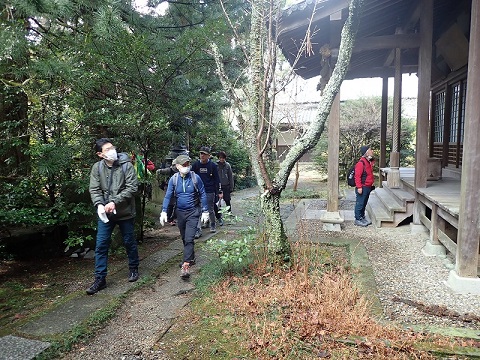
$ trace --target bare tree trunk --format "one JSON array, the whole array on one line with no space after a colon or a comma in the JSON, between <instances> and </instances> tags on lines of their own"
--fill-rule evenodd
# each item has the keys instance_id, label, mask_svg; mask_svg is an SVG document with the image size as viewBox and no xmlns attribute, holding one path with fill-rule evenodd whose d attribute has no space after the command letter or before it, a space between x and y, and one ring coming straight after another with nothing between
<instances>
[{"instance_id":1,"label":"bare tree trunk","mask_svg":"<svg viewBox=\"0 0 480 360\"><path fill-rule=\"evenodd\" d=\"M223 87L233 100L234 105L239 107L240 121L243 138L248 149L253 170L255 174L259 188L262 192L261 199L261 205L265 223L265 237L269 260L272 264L289 261L291 253L290 245L280 215L280 197L293 167L305 153L317 144L324 129L325 122L329 115L332 104L339 90L348 68L358 25L358 21L362 0L351 0L348 18L343 29L338 59L332 74L324 90L319 104L318 115L301 138L297 139L282 163L278 172L273 178L269 174L268 161L265 157L272 134L271 121L269 108L273 100L269 91L276 64L275 40L272 36L272 28L266 35L266 24L271 24L275 22L273 17L279 15L279 7L275 0L268 2L252 1L251 26L249 39L250 53L248 57L250 81L246 94L248 101L239 101L234 90L234 82L230 81L224 70L220 55L216 46L212 43L212 52L217 64L217 70Z\"/></svg>"},{"instance_id":2,"label":"bare tree trunk","mask_svg":"<svg viewBox=\"0 0 480 360\"><path fill-rule=\"evenodd\" d=\"M261 197L261 204L262 212L265 218L264 226L264 234L266 241L266 246L268 253L268 258L271 263L284 263L290 261L291 251L290 245L284 227L280 214L280 197L281 193L277 193L266 191Z\"/></svg>"},{"instance_id":3,"label":"bare tree trunk","mask_svg":"<svg viewBox=\"0 0 480 360\"><path fill-rule=\"evenodd\" d=\"M297 191L299 176L299 166L298 161L295 166L295 179L293 189L293 191Z\"/></svg>"}]
</instances>

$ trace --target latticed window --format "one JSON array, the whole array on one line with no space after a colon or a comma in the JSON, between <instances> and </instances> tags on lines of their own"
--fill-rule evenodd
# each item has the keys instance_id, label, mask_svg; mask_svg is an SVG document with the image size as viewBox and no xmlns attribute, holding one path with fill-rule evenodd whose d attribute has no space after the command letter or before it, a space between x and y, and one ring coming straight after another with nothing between
<instances>
[{"instance_id":1,"label":"latticed window","mask_svg":"<svg viewBox=\"0 0 480 360\"><path fill-rule=\"evenodd\" d=\"M467 84L466 80L462 83L461 90L462 94L461 101L460 125L460 143L463 144L464 134L465 115L466 101L466 92Z\"/></svg>"},{"instance_id":2,"label":"latticed window","mask_svg":"<svg viewBox=\"0 0 480 360\"><path fill-rule=\"evenodd\" d=\"M460 83L453 86L452 87L451 111L450 130L450 137L449 142L457 142L458 126L459 120L460 98L461 85Z\"/></svg>"},{"instance_id":3,"label":"latticed window","mask_svg":"<svg viewBox=\"0 0 480 360\"><path fill-rule=\"evenodd\" d=\"M443 135L444 119L445 113L444 115L445 103L445 91L442 91L435 94L435 100L434 123L434 142L443 142Z\"/></svg>"}]
</instances>

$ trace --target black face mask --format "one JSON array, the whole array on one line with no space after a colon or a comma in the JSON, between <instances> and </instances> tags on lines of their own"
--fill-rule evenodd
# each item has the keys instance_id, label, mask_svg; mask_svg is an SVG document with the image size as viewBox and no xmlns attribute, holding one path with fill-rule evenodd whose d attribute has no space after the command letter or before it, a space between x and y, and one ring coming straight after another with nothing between
<instances>
[{"instance_id":1,"label":"black face mask","mask_svg":"<svg viewBox=\"0 0 480 360\"><path fill-rule=\"evenodd\" d=\"M376 158L372 155L373 156L369 156L365 157L368 159L366 160L372 161Z\"/></svg>"}]
</instances>

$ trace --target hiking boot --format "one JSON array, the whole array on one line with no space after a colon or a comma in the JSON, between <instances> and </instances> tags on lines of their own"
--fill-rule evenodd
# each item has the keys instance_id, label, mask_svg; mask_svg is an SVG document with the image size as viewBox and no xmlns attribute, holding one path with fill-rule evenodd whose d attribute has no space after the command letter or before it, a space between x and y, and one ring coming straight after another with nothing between
<instances>
[{"instance_id":1,"label":"hiking boot","mask_svg":"<svg viewBox=\"0 0 480 360\"><path fill-rule=\"evenodd\" d=\"M139 278L139 276L138 269L130 269L129 274L128 281L131 282L136 282Z\"/></svg>"},{"instance_id":2,"label":"hiking boot","mask_svg":"<svg viewBox=\"0 0 480 360\"><path fill-rule=\"evenodd\" d=\"M363 220L359 219L361 220L357 220L357 218L354 222L354 225L364 227L368 226L367 222Z\"/></svg>"},{"instance_id":3,"label":"hiking boot","mask_svg":"<svg viewBox=\"0 0 480 360\"><path fill-rule=\"evenodd\" d=\"M90 288L86 290L86 292L88 295L92 295L96 293L101 290L106 288L106 282L105 278L99 277L97 277L94 282L90 287Z\"/></svg>"},{"instance_id":4,"label":"hiking boot","mask_svg":"<svg viewBox=\"0 0 480 360\"><path fill-rule=\"evenodd\" d=\"M372 222L365 217L364 216L361 220L366 223L367 226L372 224Z\"/></svg>"},{"instance_id":5,"label":"hiking boot","mask_svg":"<svg viewBox=\"0 0 480 360\"><path fill-rule=\"evenodd\" d=\"M217 219L217 221L219 226L223 226L224 224L224 222L222 218L221 218Z\"/></svg>"},{"instance_id":6,"label":"hiking boot","mask_svg":"<svg viewBox=\"0 0 480 360\"><path fill-rule=\"evenodd\" d=\"M202 236L202 232L200 228L197 228L194 238L197 239L201 237Z\"/></svg>"},{"instance_id":7,"label":"hiking boot","mask_svg":"<svg viewBox=\"0 0 480 360\"><path fill-rule=\"evenodd\" d=\"M210 228L210 232L213 233L217 232L216 231L216 227L214 226L213 226Z\"/></svg>"},{"instance_id":8,"label":"hiking boot","mask_svg":"<svg viewBox=\"0 0 480 360\"><path fill-rule=\"evenodd\" d=\"M180 275L183 280L188 279L190 276L190 264L188 263L183 263L182 267L181 268L181 275Z\"/></svg>"}]
</instances>

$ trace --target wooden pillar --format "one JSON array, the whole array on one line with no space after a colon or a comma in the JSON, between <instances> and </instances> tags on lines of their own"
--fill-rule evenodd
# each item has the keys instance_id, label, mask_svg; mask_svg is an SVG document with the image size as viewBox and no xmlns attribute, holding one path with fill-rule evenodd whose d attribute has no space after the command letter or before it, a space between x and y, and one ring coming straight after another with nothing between
<instances>
[{"instance_id":1,"label":"wooden pillar","mask_svg":"<svg viewBox=\"0 0 480 360\"><path fill-rule=\"evenodd\" d=\"M387 124L388 102L388 77L384 77L382 84L382 98L381 119L381 123L380 144L380 148L379 167L386 167L386 149L387 141L386 137L387 131Z\"/></svg>"},{"instance_id":2,"label":"wooden pillar","mask_svg":"<svg viewBox=\"0 0 480 360\"><path fill-rule=\"evenodd\" d=\"M417 115L416 136L415 169L415 188L423 188L427 186L428 160L429 113L430 99L432 52L433 24L433 4L434 0L422 0L422 15L420 18L420 39L419 58L418 81Z\"/></svg>"},{"instance_id":3,"label":"wooden pillar","mask_svg":"<svg viewBox=\"0 0 480 360\"><path fill-rule=\"evenodd\" d=\"M422 253L427 256L442 256L446 255L446 249L441 243L438 236L440 228L444 229L445 222L442 218L438 216L438 205L432 203L432 208L430 228L430 234L429 241L427 241L423 249L422 248Z\"/></svg>"},{"instance_id":4,"label":"wooden pillar","mask_svg":"<svg viewBox=\"0 0 480 360\"><path fill-rule=\"evenodd\" d=\"M480 91L480 5L478 1L472 1L472 7L468 65L468 83L466 97L466 106L461 185L456 261L456 272L461 277L477 277L477 271L479 255L479 235L480 215L479 211L480 197L479 191L480 187L480 140L480 103L477 98Z\"/></svg>"},{"instance_id":5,"label":"wooden pillar","mask_svg":"<svg viewBox=\"0 0 480 360\"><path fill-rule=\"evenodd\" d=\"M340 108L340 94L337 94L331 108L328 123L328 175L327 186L328 190L327 203L327 211L322 216L320 220L323 222L323 229L330 231L341 231L340 223L344 223L344 219L340 214L338 210L339 198L338 170L339 148Z\"/></svg>"},{"instance_id":6,"label":"wooden pillar","mask_svg":"<svg viewBox=\"0 0 480 360\"><path fill-rule=\"evenodd\" d=\"M327 212L338 212L339 196L338 182L339 166L338 167L339 160L339 139L340 117L340 97L338 93L332 105L330 112L328 124L328 173L327 186L328 190L327 205Z\"/></svg>"},{"instance_id":7,"label":"wooden pillar","mask_svg":"<svg viewBox=\"0 0 480 360\"><path fill-rule=\"evenodd\" d=\"M401 124L400 120L401 116L401 96L402 76L401 53L401 49L397 48L395 51L395 67L394 88L393 111L392 136L392 150L390 156L390 171L387 180L389 188L397 188L401 187L400 174L399 168L400 164L400 130Z\"/></svg>"},{"instance_id":8,"label":"wooden pillar","mask_svg":"<svg viewBox=\"0 0 480 360\"><path fill-rule=\"evenodd\" d=\"M415 189L419 188L423 188L427 187L428 163L429 111L430 101L431 74L432 58L433 18L433 4L434 0L422 0L422 15L420 18L420 38L419 57L418 80L417 114L416 133L415 172L415 182L414 180ZM417 193L413 211L413 220L414 224L421 224L421 215L425 215L425 205L422 204Z\"/></svg>"}]
</instances>

